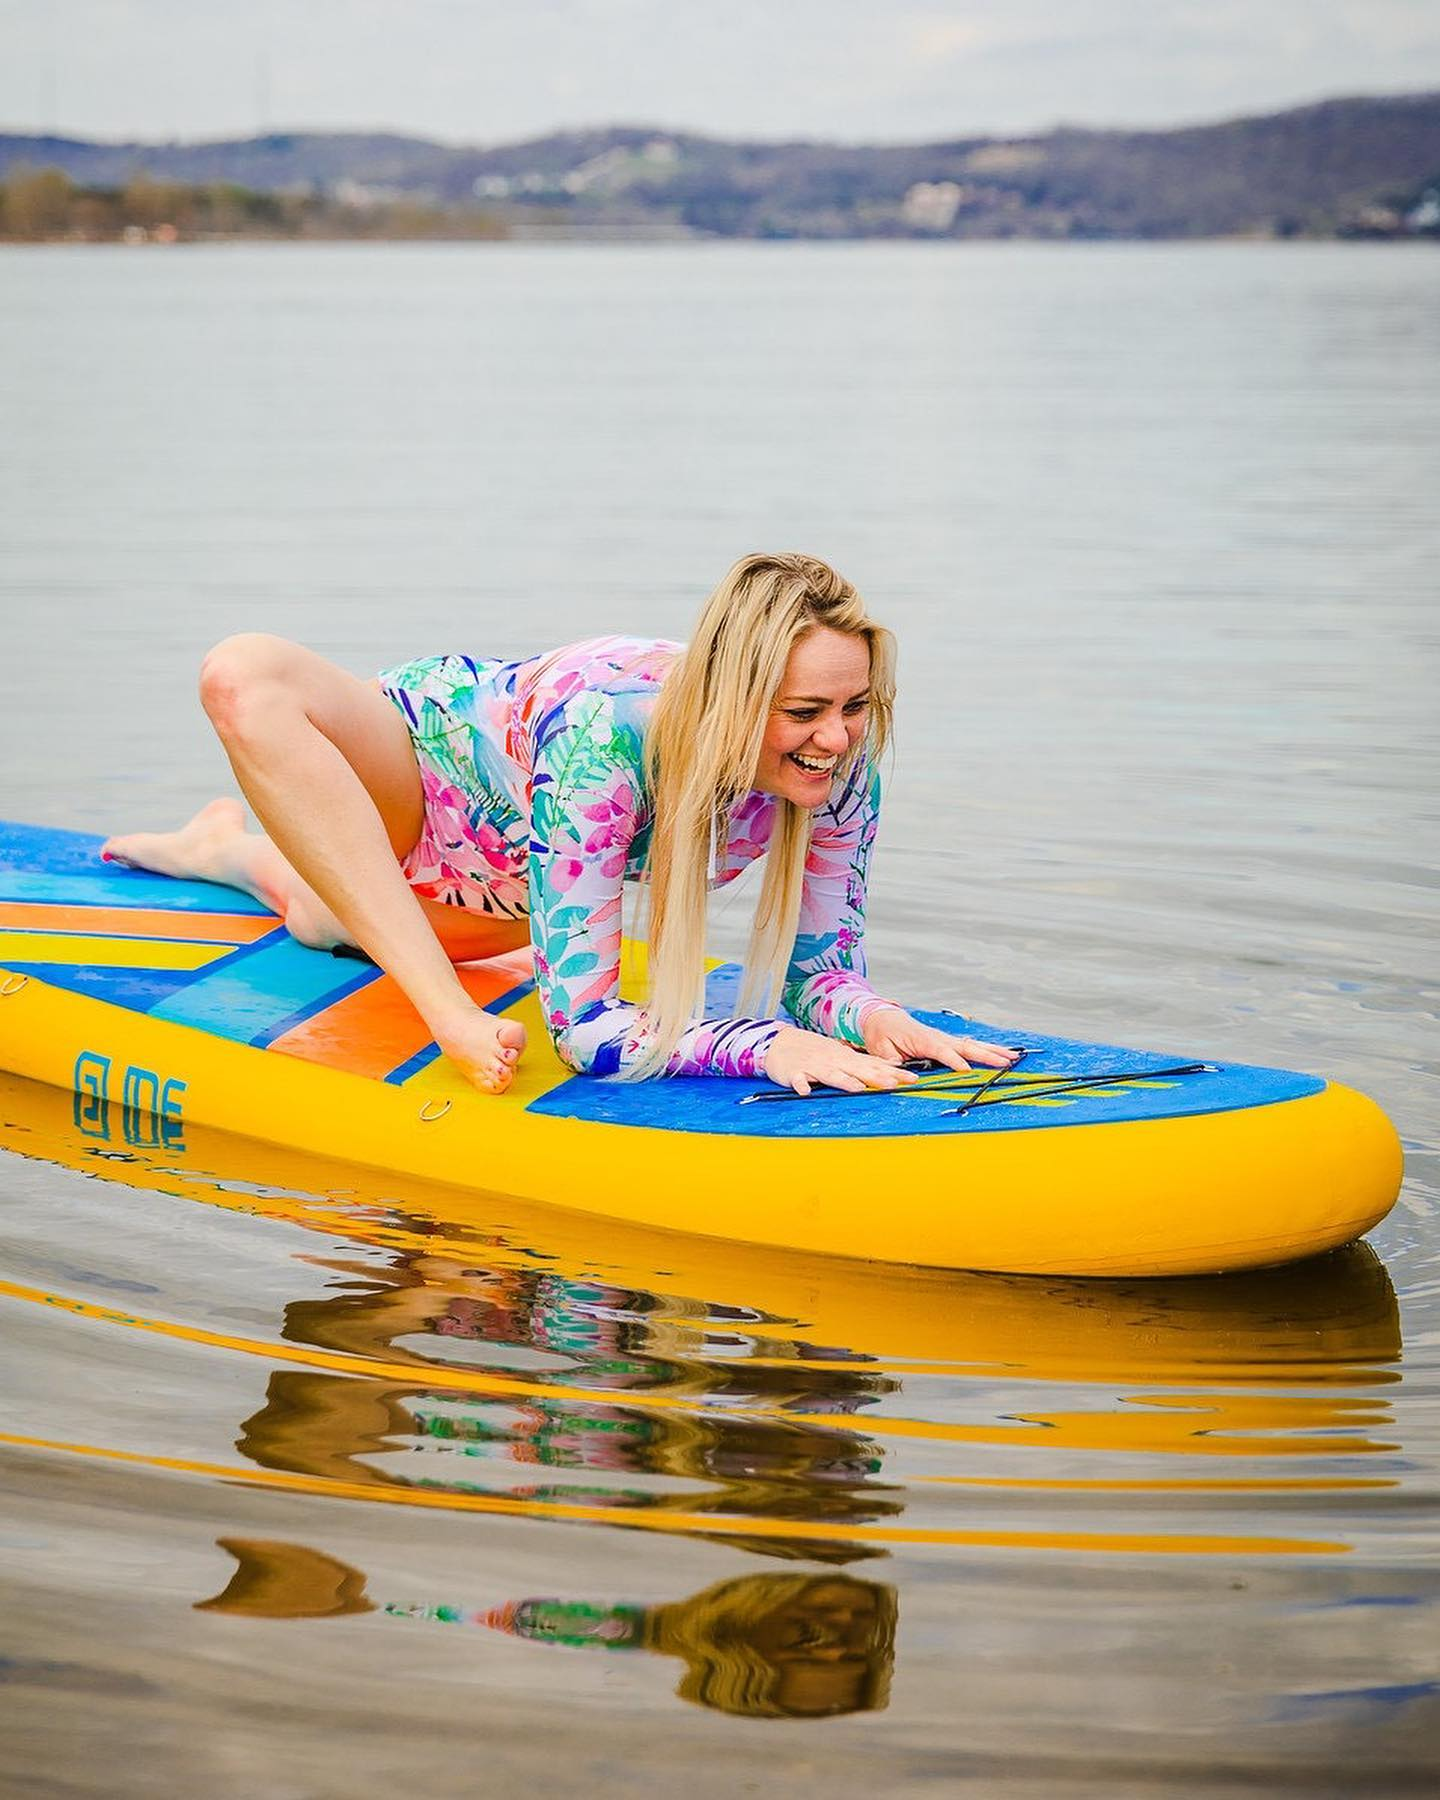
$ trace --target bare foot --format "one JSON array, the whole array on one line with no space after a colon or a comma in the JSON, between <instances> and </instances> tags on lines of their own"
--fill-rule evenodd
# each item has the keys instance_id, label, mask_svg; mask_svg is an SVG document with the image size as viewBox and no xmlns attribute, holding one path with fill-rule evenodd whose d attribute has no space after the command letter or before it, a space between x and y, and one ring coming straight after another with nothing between
<instances>
[{"instance_id":1,"label":"bare foot","mask_svg":"<svg viewBox=\"0 0 1440 1800\"><path fill-rule=\"evenodd\" d=\"M511 1084L517 1064L526 1044L525 1028L516 1021L500 1019L472 1005L448 1022L436 1035L441 1050L470 1082L484 1093L503 1093Z\"/></svg>"},{"instance_id":2,"label":"bare foot","mask_svg":"<svg viewBox=\"0 0 1440 1800\"><path fill-rule=\"evenodd\" d=\"M136 833L111 837L101 848L101 859L184 879L225 880L234 838L245 831L245 810L239 800L222 796L201 809L180 830L164 833Z\"/></svg>"},{"instance_id":3,"label":"bare foot","mask_svg":"<svg viewBox=\"0 0 1440 1800\"><path fill-rule=\"evenodd\" d=\"M263 835L245 832L245 809L237 799L223 796L200 810L179 830L167 833L139 833L112 837L102 847L101 858L175 877L213 881L247 891L281 916L294 939L307 947L328 950L352 941L338 919Z\"/></svg>"}]
</instances>

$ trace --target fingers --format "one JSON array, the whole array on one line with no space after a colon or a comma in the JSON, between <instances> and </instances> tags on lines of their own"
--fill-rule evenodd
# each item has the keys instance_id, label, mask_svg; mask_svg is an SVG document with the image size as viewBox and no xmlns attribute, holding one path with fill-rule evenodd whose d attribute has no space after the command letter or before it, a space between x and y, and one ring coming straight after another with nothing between
<instances>
[{"instance_id":1,"label":"fingers","mask_svg":"<svg viewBox=\"0 0 1440 1800\"><path fill-rule=\"evenodd\" d=\"M952 1038L943 1033L926 1031L906 1041L903 1046L905 1054L929 1057L958 1072L964 1072L977 1065L992 1068L1008 1068L1019 1060L1023 1053L1021 1049L992 1044L970 1038Z\"/></svg>"},{"instance_id":2,"label":"fingers","mask_svg":"<svg viewBox=\"0 0 1440 1800\"><path fill-rule=\"evenodd\" d=\"M853 1053L843 1061L836 1058L818 1057L802 1071L797 1071L790 1076L788 1083L801 1097L808 1097L816 1085L856 1093L871 1089L891 1089L911 1083L915 1078L912 1073L870 1056Z\"/></svg>"},{"instance_id":3,"label":"fingers","mask_svg":"<svg viewBox=\"0 0 1440 1800\"><path fill-rule=\"evenodd\" d=\"M793 1077L790 1084L798 1094L808 1097L816 1085L852 1093L864 1092L867 1088L887 1088L900 1083L885 1080L861 1078L845 1068L811 1069L804 1074Z\"/></svg>"},{"instance_id":4,"label":"fingers","mask_svg":"<svg viewBox=\"0 0 1440 1800\"><path fill-rule=\"evenodd\" d=\"M792 1028L779 1034L773 1042L765 1063L768 1077L802 1097L809 1097L818 1086L853 1094L871 1089L888 1090L913 1083L915 1074L894 1061L853 1048L835 1040Z\"/></svg>"},{"instance_id":5,"label":"fingers","mask_svg":"<svg viewBox=\"0 0 1440 1800\"><path fill-rule=\"evenodd\" d=\"M936 1031L924 1030L914 1034L901 1044L902 1057L924 1058L959 1072L967 1071L969 1065L961 1051L961 1041Z\"/></svg>"},{"instance_id":6,"label":"fingers","mask_svg":"<svg viewBox=\"0 0 1440 1800\"><path fill-rule=\"evenodd\" d=\"M889 1091L915 1083L917 1072L904 1066L906 1058L924 1058L962 1074L977 1066L989 1069L1010 1069L1024 1054L1024 1050L961 1037L957 1038L909 1020L910 1029L896 1029L893 1033L877 1034L864 1051L794 1029L778 1038L766 1069L773 1079L802 1097L810 1097L818 1086L853 1094L868 1090Z\"/></svg>"},{"instance_id":7,"label":"fingers","mask_svg":"<svg viewBox=\"0 0 1440 1800\"><path fill-rule=\"evenodd\" d=\"M860 1056L859 1060L862 1066L856 1084L857 1089L865 1087L888 1089L912 1084L917 1078L914 1072L873 1056Z\"/></svg>"},{"instance_id":8,"label":"fingers","mask_svg":"<svg viewBox=\"0 0 1440 1800\"><path fill-rule=\"evenodd\" d=\"M1008 1067L1020 1060L1024 1053L1021 1048L1001 1046L970 1039L964 1039L959 1042L972 1063L979 1063L988 1067Z\"/></svg>"}]
</instances>

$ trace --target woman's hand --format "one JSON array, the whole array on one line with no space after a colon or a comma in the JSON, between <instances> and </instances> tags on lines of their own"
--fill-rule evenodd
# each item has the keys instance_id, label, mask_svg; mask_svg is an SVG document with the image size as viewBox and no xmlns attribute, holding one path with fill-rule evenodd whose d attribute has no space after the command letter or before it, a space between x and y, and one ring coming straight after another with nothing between
<instances>
[{"instance_id":1,"label":"woman's hand","mask_svg":"<svg viewBox=\"0 0 1440 1800\"><path fill-rule=\"evenodd\" d=\"M765 1059L765 1072L771 1081L807 1096L815 1084L856 1092L872 1089L890 1089L912 1083L915 1075L896 1066L894 1060L881 1060L834 1039L794 1027L783 1027L769 1046Z\"/></svg>"},{"instance_id":2,"label":"woman's hand","mask_svg":"<svg viewBox=\"0 0 1440 1800\"><path fill-rule=\"evenodd\" d=\"M957 1038L921 1023L899 1008L887 1008L871 1011L861 1029L869 1057L893 1065L915 1057L933 1060L959 1072L975 1065L1004 1069L1017 1061L1021 1053L1017 1047L1005 1047L969 1038Z\"/></svg>"}]
</instances>

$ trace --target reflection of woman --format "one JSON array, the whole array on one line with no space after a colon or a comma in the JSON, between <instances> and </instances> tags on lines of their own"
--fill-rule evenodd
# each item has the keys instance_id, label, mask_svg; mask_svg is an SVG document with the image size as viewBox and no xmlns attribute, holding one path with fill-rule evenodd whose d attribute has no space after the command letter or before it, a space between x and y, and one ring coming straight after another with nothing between
<instances>
[{"instance_id":1,"label":"reflection of woman","mask_svg":"<svg viewBox=\"0 0 1440 1800\"><path fill-rule=\"evenodd\" d=\"M929 1029L867 985L862 947L866 882L893 691L893 643L846 580L819 559L785 554L745 557L709 599L691 645L602 636L514 664L455 655L414 660L367 684L299 646L256 634L231 639L210 653L201 676L202 698L267 837L247 835L238 803L217 800L179 832L111 838L104 854L140 866L240 886L275 908L302 943L362 946L403 988L450 1059L480 1088L508 1087L525 1040L521 1025L490 1016L470 999L450 965L530 944L548 1033L569 1066L588 1073L763 1075L805 1093L816 1080L852 1090L893 1087L912 1078L898 1065L909 1056L1006 1066L1014 1054ZM763 1009L778 988L797 1027L767 1016L698 1021L707 892L763 856L767 867L747 963L753 979L745 1005ZM651 880L650 997L643 1015L619 998L622 883L644 875Z\"/></svg>"},{"instance_id":2,"label":"reflection of woman","mask_svg":"<svg viewBox=\"0 0 1440 1800\"><path fill-rule=\"evenodd\" d=\"M386 1603L381 1610L391 1616L483 1625L519 1638L575 1648L646 1649L684 1662L678 1697L724 1712L749 1717L813 1718L885 1708L892 1674L897 1603L893 1588L843 1575L746 1575L718 1583L683 1601L649 1607L529 1598L473 1614L453 1605ZM320 1618L374 1610L359 1571L308 1547L267 1540L220 1539L239 1564L222 1594L197 1604L199 1609L252 1617Z\"/></svg>"},{"instance_id":3,"label":"reflection of woman","mask_svg":"<svg viewBox=\"0 0 1440 1800\"><path fill-rule=\"evenodd\" d=\"M893 1588L841 1575L756 1575L719 1583L686 1601L652 1610L648 1647L684 1659L687 1669L676 1692L683 1698L729 1713L770 1717L813 1717L885 1708L893 1660L896 1598Z\"/></svg>"},{"instance_id":4,"label":"reflection of woman","mask_svg":"<svg viewBox=\"0 0 1440 1800\"><path fill-rule=\"evenodd\" d=\"M237 1448L262 1467L369 1485L446 1487L467 1492L499 1492L541 1508L552 1500L768 1520L773 1527L790 1518L835 1526L838 1540L743 1535L746 1553L816 1561L851 1561L876 1552L838 1542L845 1526L899 1513L902 1497L883 1482L880 1452L864 1434L806 1422L803 1410L854 1411L895 1385L867 1368L766 1359L714 1363L694 1354L672 1319L656 1322L657 1296L541 1270L513 1270L407 1250L384 1266L341 1258L318 1261L343 1279L343 1291L286 1304L284 1339L384 1365L376 1377L288 1367L271 1372L264 1406L244 1421ZM513 1369L510 1344L562 1355L572 1369L528 1368L525 1393L508 1392L497 1409L480 1373L476 1393L430 1382L435 1366ZM663 1385L671 1397L724 1393L735 1383L747 1412L687 1405L654 1410L626 1405L627 1397ZM544 1391L550 1372L585 1386L553 1397ZM474 1343L476 1356L446 1356L449 1346ZM699 1304L674 1296L667 1304L681 1314Z\"/></svg>"},{"instance_id":5,"label":"reflection of woman","mask_svg":"<svg viewBox=\"0 0 1440 1800\"><path fill-rule=\"evenodd\" d=\"M807 1717L880 1709L887 1705L897 1603L893 1588L842 1575L751 1575L721 1582L684 1601L645 1609L626 1606L607 1608L548 1599L523 1599L483 1615L479 1621L528 1640L619 1649L641 1647L683 1660L687 1669L676 1692L683 1698L722 1711L748 1716Z\"/></svg>"}]
</instances>

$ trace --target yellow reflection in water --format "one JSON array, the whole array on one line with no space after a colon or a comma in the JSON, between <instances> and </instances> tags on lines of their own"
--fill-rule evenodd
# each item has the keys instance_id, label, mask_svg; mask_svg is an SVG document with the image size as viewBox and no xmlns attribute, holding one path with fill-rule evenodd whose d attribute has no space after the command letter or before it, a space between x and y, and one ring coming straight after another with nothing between
<instances>
[{"instance_id":1,"label":"yellow reflection in water","mask_svg":"<svg viewBox=\"0 0 1440 1800\"><path fill-rule=\"evenodd\" d=\"M74 1125L70 1097L9 1080L0 1084L7 1147L134 1186L291 1223L312 1233L319 1253L303 1257L342 1290L287 1303L276 1336L247 1337L7 1282L0 1294L101 1322L264 1360L272 1366L263 1406L240 1425L237 1465L45 1440L46 1447L342 1497L708 1533L774 1554L849 1559L897 1542L1136 1552L1316 1553L1349 1547L1334 1535L1196 1530L967 1528L903 1514L952 1494L1312 1495L1394 1485L1333 1464L1394 1449L1383 1386L1395 1380L1399 1345L1395 1297L1381 1263L1363 1246L1298 1268L1206 1281L1078 1282L877 1267L692 1239L418 1183L396 1196L392 1178L202 1132L168 1152L98 1146ZM1136 1457L1325 1462L1318 1472L1211 1475L1135 1470ZM960 1472L904 1463L960 1448L981 1462ZM1103 1389L1097 1404L1055 1407L1054 1384ZM1039 1470L1020 1474L1011 1453L1044 1457Z\"/></svg>"}]
</instances>

